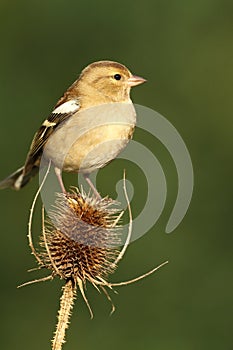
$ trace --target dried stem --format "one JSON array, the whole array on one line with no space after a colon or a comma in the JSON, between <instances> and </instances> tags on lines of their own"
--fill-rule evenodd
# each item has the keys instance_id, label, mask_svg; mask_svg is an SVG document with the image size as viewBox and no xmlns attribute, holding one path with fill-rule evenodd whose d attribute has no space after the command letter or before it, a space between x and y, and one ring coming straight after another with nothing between
<instances>
[{"instance_id":1,"label":"dried stem","mask_svg":"<svg viewBox=\"0 0 233 350\"><path fill-rule=\"evenodd\" d=\"M63 288L63 293L60 300L60 309L58 313L58 321L55 332L54 337L52 341L52 350L60 350L62 349L62 345L65 341L65 332L68 327L69 323L69 320L74 302L74 301L76 294L76 287L72 281L73 280L68 280Z\"/></svg>"}]
</instances>

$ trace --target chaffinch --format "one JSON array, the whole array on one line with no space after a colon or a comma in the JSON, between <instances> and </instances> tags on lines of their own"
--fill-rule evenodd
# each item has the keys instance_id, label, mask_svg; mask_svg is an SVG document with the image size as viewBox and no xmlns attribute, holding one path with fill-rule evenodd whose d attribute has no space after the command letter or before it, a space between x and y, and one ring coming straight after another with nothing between
<instances>
[{"instance_id":1,"label":"chaffinch","mask_svg":"<svg viewBox=\"0 0 233 350\"><path fill-rule=\"evenodd\" d=\"M24 166L0 182L0 189L9 187L18 190L25 186L29 181L39 170L42 155L54 165L56 174L62 189L65 193L61 175L62 170L68 172L82 172L89 183L92 187L88 175L93 171L104 166L118 155L132 137L136 122L136 114L130 96L131 87L141 84L147 80L134 75L122 64L110 61L98 61L87 66L81 73L78 79L73 83L59 100L50 115L43 123L33 138Z\"/></svg>"}]
</instances>

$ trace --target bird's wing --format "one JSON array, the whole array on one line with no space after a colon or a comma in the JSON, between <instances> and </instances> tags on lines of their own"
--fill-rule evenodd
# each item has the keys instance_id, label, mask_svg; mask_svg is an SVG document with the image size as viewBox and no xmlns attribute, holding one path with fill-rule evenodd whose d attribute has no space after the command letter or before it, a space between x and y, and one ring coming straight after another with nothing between
<instances>
[{"instance_id":1,"label":"bird's wing","mask_svg":"<svg viewBox=\"0 0 233 350\"><path fill-rule=\"evenodd\" d=\"M63 122L69 118L79 110L80 106L77 100L70 100L61 104L56 108L55 108L51 114L43 123L39 129L36 133L32 141L26 160L24 168L24 175L31 171L32 167L35 165L39 165L40 160L43 148L47 141L50 136L59 125Z\"/></svg>"}]
</instances>

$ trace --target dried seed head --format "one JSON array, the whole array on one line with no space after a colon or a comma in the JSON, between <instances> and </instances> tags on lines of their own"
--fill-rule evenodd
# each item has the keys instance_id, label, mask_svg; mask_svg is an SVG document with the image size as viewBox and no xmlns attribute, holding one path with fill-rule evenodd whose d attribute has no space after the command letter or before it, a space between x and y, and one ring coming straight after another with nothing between
<instances>
[{"instance_id":1,"label":"dried seed head","mask_svg":"<svg viewBox=\"0 0 233 350\"><path fill-rule=\"evenodd\" d=\"M93 198L77 191L72 193L65 194L57 194L57 202L48 222L44 222L44 208L42 212L43 234L41 238L41 245L44 250L38 253L33 244L32 235L32 220L35 204L50 168L50 163L46 174L34 198L30 212L28 228L28 242L33 254L40 266L52 270L51 275L43 278L24 283L22 286L37 282L49 280L57 275L66 280L60 303L60 309L58 313L58 321L52 344L52 350L62 350L62 345L65 341L65 332L68 327L70 314L72 309L77 287L78 287L90 312L92 318L94 316L84 291L84 286L87 279L99 290L102 290L112 304L112 313L115 308L105 287L111 287L127 285L133 283L150 275L161 267L167 263L166 262L144 274L128 281L115 283L107 282L106 277L115 270L118 263L124 255L131 238L132 228L132 214L125 184L125 175L124 178L124 191L129 213L129 224L128 235L120 252L116 247L121 245L121 235L116 226L123 213L116 209L112 208L113 201L107 198L101 199Z\"/></svg>"},{"instance_id":2,"label":"dried seed head","mask_svg":"<svg viewBox=\"0 0 233 350\"><path fill-rule=\"evenodd\" d=\"M55 207L50 214L50 219L45 226L41 242L44 251L40 253L40 257L45 267L52 270L54 274L66 279L71 279L75 282L80 278L84 283L85 280L96 281L100 281L104 279L115 270L116 266L114 262L119 253L117 248L120 244L120 230L115 224L120 213L117 209L112 207L115 201L105 198L100 200L75 191L66 195L58 193Z\"/></svg>"}]
</instances>

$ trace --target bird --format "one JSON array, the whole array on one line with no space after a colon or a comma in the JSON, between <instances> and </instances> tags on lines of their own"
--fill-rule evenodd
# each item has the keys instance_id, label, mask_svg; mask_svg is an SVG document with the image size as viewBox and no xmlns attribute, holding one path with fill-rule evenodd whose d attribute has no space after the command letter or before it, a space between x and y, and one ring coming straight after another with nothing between
<instances>
[{"instance_id":1,"label":"bird","mask_svg":"<svg viewBox=\"0 0 233 350\"><path fill-rule=\"evenodd\" d=\"M128 141L132 138L136 123L136 113L130 95L131 88L145 82L144 78L132 74L128 68L120 63L107 60L102 60L90 64L82 70L79 76L58 101L48 118L44 121L34 136L23 166L0 182L0 189L9 188L18 190L24 187L38 172L43 158L52 163L60 185L63 192L66 193L62 178L62 171L76 173L81 172L92 189L96 190L89 177L89 173L103 167L116 157L126 146Z\"/></svg>"}]
</instances>

